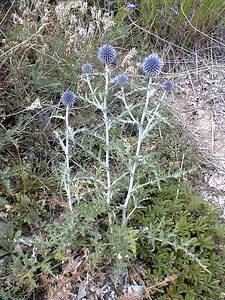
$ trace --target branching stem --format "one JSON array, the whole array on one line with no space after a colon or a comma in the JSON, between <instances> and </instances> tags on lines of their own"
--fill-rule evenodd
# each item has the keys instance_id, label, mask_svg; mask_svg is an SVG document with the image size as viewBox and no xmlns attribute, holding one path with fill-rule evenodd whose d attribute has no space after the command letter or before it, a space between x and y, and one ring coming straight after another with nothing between
<instances>
[{"instance_id":1,"label":"branching stem","mask_svg":"<svg viewBox=\"0 0 225 300\"><path fill-rule=\"evenodd\" d=\"M125 92L124 94L124 89L122 86L122 100L124 103L125 107L129 114L133 122L136 124L138 123L134 116L133 115L126 101Z\"/></svg>"},{"instance_id":2,"label":"branching stem","mask_svg":"<svg viewBox=\"0 0 225 300\"><path fill-rule=\"evenodd\" d=\"M131 169L130 174L130 178L128 190L126 198L123 206L122 215L122 225L123 227L126 225L127 221L127 209L130 199L131 196L133 192L133 188L134 184L135 174L137 167L140 152L142 141L143 143L143 133L144 129L143 128L144 122L146 115L147 109L149 104L151 93L151 77L149 80L147 91L146 99L144 108L142 114L141 120L139 124L138 123L139 126L138 141L135 156L135 160Z\"/></svg>"},{"instance_id":3,"label":"branching stem","mask_svg":"<svg viewBox=\"0 0 225 300\"><path fill-rule=\"evenodd\" d=\"M108 115L107 110L107 102L109 83L109 70L107 64L105 67L105 91L104 95L103 112L104 119L105 125L105 139L106 151L105 156L106 154L105 161L106 166L107 184L107 204L110 204L111 198L111 178L110 174L109 155L109 135L110 127Z\"/></svg>"},{"instance_id":4,"label":"branching stem","mask_svg":"<svg viewBox=\"0 0 225 300\"><path fill-rule=\"evenodd\" d=\"M65 172L66 174L64 182L66 192L67 192L68 201L69 207L72 213L72 204L71 187L70 169L70 161L69 144L69 129L70 131L69 124L69 105L67 105L66 110L66 115L65 119L66 125L66 137L65 154L65 161L66 167Z\"/></svg>"}]
</instances>

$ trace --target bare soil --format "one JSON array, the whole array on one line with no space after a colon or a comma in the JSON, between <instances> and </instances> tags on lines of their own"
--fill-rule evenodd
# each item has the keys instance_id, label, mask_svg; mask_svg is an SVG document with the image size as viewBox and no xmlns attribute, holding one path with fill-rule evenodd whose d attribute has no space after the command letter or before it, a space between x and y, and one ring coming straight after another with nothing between
<instances>
[{"instance_id":1,"label":"bare soil","mask_svg":"<svg viewBox=\"0 0 225 300\"><path fill-rule=\"evenodd\" d=\"M204 177L204 183L197 187L194 187L206 201L219 205L221 207L223 217L225 217L225 63L222 61L215 63L215 60L203 60L197 62L193 68L185 66L175 81L176 87L174 94L170 96L168 104L174 114L183 124L188 130L191 138L197 144L201 154L201 160L199 164L202 170Z\"/></svg>"}]
</instances>

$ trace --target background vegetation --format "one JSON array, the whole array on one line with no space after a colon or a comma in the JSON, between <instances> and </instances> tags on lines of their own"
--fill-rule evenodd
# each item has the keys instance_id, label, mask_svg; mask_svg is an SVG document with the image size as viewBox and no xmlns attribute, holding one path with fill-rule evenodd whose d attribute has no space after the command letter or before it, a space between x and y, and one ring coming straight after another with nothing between
<instances>
[{"instance_id":1,"label":"background vegetation","mask_svg":"<svg viewBox=\"0 0 225 300\"><path fill-rule=\"evenodd\" d=\"M121 227L121 206L126 195L128 182L125 177L116 187L112 204L108 205L103 196L101 182L106 182L103 161L106 147L103 139L102 118L100 110L80 98L91 99L81 68L83 63L92 63L97 73L102 71L96 56L98 48L104 44L112 44L118 52L118 61L112 68L113 77L119 72L126 72L129 76L131 85L126 91L135 116L139 116L145 95L146 81L140 71L140 63L147 54L158 51L165 61L164 73L154 82L156 90L150 109L154 108L163 93L162 84L165 79L175 79L178 66L174 63L191 54L194 47L202 51L210 45L210 51L218 46L223 49L224 1L139 1L135 10L127 11L125 1L71 1L57 2L20 0L2 3L1 15L0 86L0 167L1 192L0 197L0 270L1 298L5 300L40 299L71 299L78 294L82 283L86 286L86 298L97 297L93 287L110 279L118 298L128 299L123 283L125 273L133 274L132 270L139 262L142 266L134 280L129 283L144 286L145 299L222 299L225 290L224 273L224 254L225 225L220 217L220 210L207 204L191 190L189 183L194 175L200 181L202 177L198 168L198 152L179 123L175 120L166 104L162 104L160 112L157 116L157 123L143 145L142 155L147 161L138 169L137 183L142 186L138 195L140 202L137 207L132 203L128 209L136 208L126 227ZM71 144L71 190L77 201L72 214L69 210L66 194L62 184L64 154L55 133L63 137L65 109L60 103L60 94L68 88L76 92L80 97L71 112L70 125L74 132L75 142ZM135 127L129 124L117 125L111 130L112 148L112 173L115 180L123 173L126 166L133 158L137 133ZM110 117L123 116L121 101L116 97L118 90L113 83L110 92ZM179 93L175 90L173 94L166 94L179 102ZM99 90L104 83L98 78L94 83ZM152 184L146 184L148 180L152 180ZM109 213L112 219L109 224Z\"/></svg>"},{"instance_id":2,"label":"background vegetation","mask_svg":"<svg viewBox=\"0 0 225 300\"><path fill-rule=\"evenodd\" d=\"M205 46L207 42L211 41L216 38L218 43L219 42L223 43L223 37L218 38L219 34L223 32L224 28L224 20L225 6L224 1L213 1L205 0L203 1L187 0L182 1L178 0L173 0L159 1L155 0L145 1L138 1L128 2L135 4L137 8L129 10L129 14L127 14L126 6L127 2L122 0L114 1L96 1L94 0L89 3L95 5L104 9L112 11L117 24L120 26L122 22L125 25L129 24L133 35L135 35L135 41L141 42L141 39L144 39L146 48L149 41L156 45L158 49L163 46L178 47L179 46L183 48L183 51L190 49L194 46ZM127 42L133 42L133 40L129 38Z\"/></svg>"}]
</instances>

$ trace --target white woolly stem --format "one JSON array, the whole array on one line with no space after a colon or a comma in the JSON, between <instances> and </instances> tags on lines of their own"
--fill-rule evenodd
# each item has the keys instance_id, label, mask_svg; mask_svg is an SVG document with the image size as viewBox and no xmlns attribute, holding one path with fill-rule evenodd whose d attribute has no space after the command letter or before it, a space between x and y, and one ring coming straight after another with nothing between
<instances>
[{"instance_id":1,"label":"white woolly stem","mask_svg":"<svg viewBox=\"0 0 225 300\"><path fill-rule=\"evenodd\" d=\"M95 102L96 106L100 109L102 109L102 106L98 100L98 99L95 94L90 81L90 80L88 76L87 81L88 85L92 95L93 102Z\"/></svg>"},{"instance_id":2,"label":"white woolly stem","mask_svg":"<svg viewBox=\"0 0 225 300\"><path fill-rule=\"evenodd\" d=\"M133 192L134 181L135 175L136 170L140 152L142 141L143 143L143 126L146 115L147 110L151 94L151 78L149 78L149 81L147 91L146 99L144 108L142 114L141 120L139 124L139 130L137 147L136 149L135 160L131 169L130 174L130 180L127 195L123 206L122 215L122 226L125 226L127 221L127 209L130 199L131 196Z\"/></svg>"},{"instance_id":3,"label":"white woolly stem","mask_svg":"<svg viewBox=\"0 0 225 300\"><path fill-rule=\"evenodd\" d=\"M106 151L105 156L106 154L105 161L106 166L107 184L107 204L110 204L111 198L111 179L110 174L109 155L109 133L110 127L107 110L107 100L109 84L109 70L107 64L105 67L105 85L104 102L103 113L105 125L105 137Z\"/></svg>"},{"instance_id":4,"label":"white woolly stem","mask_svg":"<svg viewBox=\"0 0 225 300\"><path fill-rule=\"evenodd\" d=\"M134 123L137 124L138 123L134 116L133 115L126 101L125 93L124 92L124 88L123 87L121 88L122 92L122 100L124 103L125 107Z\"/></svg>"},{"instance_id":5,"label":"white woolly stem","mask_svg":"<svg viewBox=\"0 0 225 300\"><path fill-rule=\"evenodd\" d=\"M72 212L73 212L72 205L71 187L70 169L70 163L69 144L69 109L69 105L67 105L66 110L66 115L65 119L66 125L66 139L65 152L65 156L66 162L65 160L66 167L65 174L66 172L66 177L64 181L65 189L67 193L69 207L71 211Z\"/></svg>"}]
</instances>

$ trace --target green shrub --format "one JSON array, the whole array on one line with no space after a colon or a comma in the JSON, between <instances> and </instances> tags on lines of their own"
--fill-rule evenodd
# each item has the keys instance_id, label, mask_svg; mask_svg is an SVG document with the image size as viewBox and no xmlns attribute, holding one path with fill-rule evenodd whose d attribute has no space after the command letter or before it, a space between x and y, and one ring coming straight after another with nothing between
<instances>
[{"instance_id":1,"label":"green shrub","mask_svg":"<svg viewBox=\"0 0 225 300\"><path fill-rule=\"evenodd\" d=\"M224 270L225 272L225 250L224 246L225 236L225 226L220 217L220 213L219 209L205 203L201 198L194 194L182 184L180 187L176 182L171 181L161 186L161 191L152 191L148 201L131 222L137 227L141 226L142 230L141 237L137 242L137 255L144 263L144 269L145 277L148 287L155 286L157 287L152 289L154 296L158 299L202 299L206 300L211 299L221 299L223 293L225 289ZM159 283L173 275L177 275L177 279L172 283L161 287Z\"/></svg>"}]
</instances>

